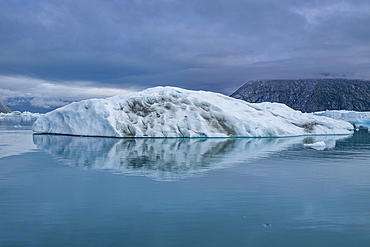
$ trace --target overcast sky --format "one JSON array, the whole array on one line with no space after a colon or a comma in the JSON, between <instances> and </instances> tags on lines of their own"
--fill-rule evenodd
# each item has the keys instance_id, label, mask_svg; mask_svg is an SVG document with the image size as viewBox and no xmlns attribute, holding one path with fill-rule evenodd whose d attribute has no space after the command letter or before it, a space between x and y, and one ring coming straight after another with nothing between
<instances>
[{"instance_id":1,"label":"overcast sky","mask_svg":"<svg viewBox=\"0 0 370 247\"><path fill-rule=\"evenodd\" d=\"M71 101L92 97L103 97L129 91L137 91L151 86L168 85L197 90L201 89L230 94L246 82L255 79L286 79L336 77L370 79L370 0L364 0L294 0L235 0L231 1L203 0L192 1L162 0L147 1L135 0L114 1L106 0L37 1L27 0L0 0L0 101L11 107L26 102L33 106L54 108Z\"/></svg>"}]
</instances>

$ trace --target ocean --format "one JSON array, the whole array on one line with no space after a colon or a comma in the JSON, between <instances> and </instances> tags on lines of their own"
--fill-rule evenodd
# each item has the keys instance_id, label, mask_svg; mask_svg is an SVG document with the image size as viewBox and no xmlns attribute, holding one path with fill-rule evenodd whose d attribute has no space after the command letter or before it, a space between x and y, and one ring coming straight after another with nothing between
<instances>
[{"instance_id":1,"label":"ocean","mask_svg":"<svg viewBox=\"0 0 370 247\"><path fill-rule=\"evenodd\" d=\"M0 246L324 246L368 246L370 241L370 134L365 131L357 132L350 136L329 136L282 138L269 138L127 139L65 136L59 135L34 135L31 129L32 121L19 119L15 121L0 121ZM325 147L310 145L322 141L326 143Z\"/></svg>"}]
</instances>

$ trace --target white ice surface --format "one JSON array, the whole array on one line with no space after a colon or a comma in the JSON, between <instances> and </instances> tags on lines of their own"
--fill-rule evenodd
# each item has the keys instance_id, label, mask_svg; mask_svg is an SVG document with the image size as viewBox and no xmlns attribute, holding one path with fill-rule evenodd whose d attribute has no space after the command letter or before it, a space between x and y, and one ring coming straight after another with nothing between
<instances>
[{"instance_id":1,"label":"white ice surface","mask_svg":"<svg viewBox=\"0 0 370 247\"><path fill-rule=\"evenodd\" d=\"M23 112L18 111L14 111L10 113L0 113L0 120L6 121L7 120L13 120L18 118L22 118L26 120L36 119L42 115L43 114L37 113L32 113L27 111Z\"/></svg>"},{"instance_id":2,"label":"white ice surface","mask_svg":"<svg viewBox=\"0 0 370 247\"><path fill-rule=\"evenodd\" d=\"M317 112L313 113L314 115L319 116L324 116L332 118L338 120L343 120L349 122L358 128L363 128L368 129L369 133L370 131L370 112L357 112L353 111L337 110L327 110L329 111Z\"/></svg>"},{"instance_id":3,"label":"white ice surface","mask_svg":"<svg viewBox=\"0 0 370 247\"><path fill-rule=\"evenodd\" d=\"M33 131L40 133L50 133L91 136L126 137L273 137L334 134L348 134L353 132L353 126L347 122L310 114L305 114L291 109L283 104L273 103L265 103L253 104L216 93L200 91L193 91L170 87L156 87L139 92L123 94L105 99L92 99L70 104L55 110L39 117L33 126Z\"/></svg>"},{"instance_id":4,"label":"white ice surface","mask_svg":"<svg viewBox=\"0 0 370 247\"><path fill-rule=\"evenodd\" d=\"M318 141L320 142L316 142L311 144L304 144L304 146L307 146L317 150L324 150L326 147L326 143L323 141Z\"/></svg>"}]
</instances>

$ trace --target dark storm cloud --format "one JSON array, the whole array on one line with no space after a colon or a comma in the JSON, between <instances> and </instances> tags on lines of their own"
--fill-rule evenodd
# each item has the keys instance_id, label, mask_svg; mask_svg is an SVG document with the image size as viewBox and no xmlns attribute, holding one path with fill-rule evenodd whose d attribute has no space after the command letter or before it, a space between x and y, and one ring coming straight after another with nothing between
<instances>
[{"instance_id":1,"label":"dark storm cloud","mask_svg":"<svg viewBox=\"0 0 370 247\"><path fill-rule=\"evenodd\" d=\"M204 89L230 93L248 80L264 78L311 78L325 75L347 77L369 78L370 56L370 3L366 1L291 1L287 0L225 1L178 1L174 0L142 1L100 1L94 0L54 1L0 0L0 76L23 76L52 81L57 84L62 82L79 80L95 82L97 87L103 86L125 88L142 88L157 85L168 85L179 86L191 89Z\"/></svg>"}]
</instances>

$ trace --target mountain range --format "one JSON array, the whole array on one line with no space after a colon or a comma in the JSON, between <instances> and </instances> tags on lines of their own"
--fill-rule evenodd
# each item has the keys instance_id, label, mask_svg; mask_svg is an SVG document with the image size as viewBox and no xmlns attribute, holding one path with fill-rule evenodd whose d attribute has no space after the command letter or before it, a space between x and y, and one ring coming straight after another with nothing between
<instances>
[{"instance_id":1,"label":"mountain range","mask_svg":"<svg viewBox=\"0 0 370 247\"><path fill-rule=\"evenodd\" d=\"M292 108L304 112L312 112L330 110L368 111L370 111L370 81L361 80L339 79L301 79L297 80L262 80L250 81L246 83L232 94L230 96L235 98L244 100L251 103L274 102L283 103Z\"/></svg>"}]
</instances>

